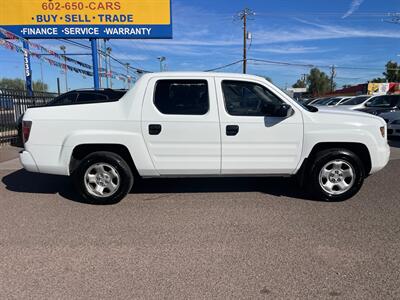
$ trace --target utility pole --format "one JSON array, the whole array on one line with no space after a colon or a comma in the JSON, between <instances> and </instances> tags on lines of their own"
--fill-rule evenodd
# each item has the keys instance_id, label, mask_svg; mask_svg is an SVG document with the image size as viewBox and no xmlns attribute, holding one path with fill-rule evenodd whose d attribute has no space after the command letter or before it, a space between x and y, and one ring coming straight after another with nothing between
<instances>
[{"instance_id":1,"label":"utility pole","mask_svg":"<svg viewBox=\"0 0 400 300\"><path fill-rule=\"evenodd\" d=\"M331 89L331 93L335 92L334 91L334 79L336 76L336 70L334 65L332 65L331 68L331 76L330 81Z\"/></svg>"},{"instance_id":2,"label":"utility pole","mask_svg":"<svg viewBox=\"0 0 400 300\"><path fill-rule=\"evenodd\" d=\"M246 8L239 12L238 16L243 22L243 73L246 74L247 70L247 41L248 37L247 26L247 21L249 16L252 16L256 14L248 8Z\"/></svg>"},{"instance_id":3,"label":"utility pole","mask_svg":"<svg viewBox=\"0 0 400 300\"><path fill-rule=\"evenodd\" d=\"M64 65L65 81L65 92L68 92L68 82L67 67L66 62L67 64L66 55L66 46L62 45L60 46L61 52L62 50L64 55L64 59L65 67Z\"/></svg>"}]
</instances>

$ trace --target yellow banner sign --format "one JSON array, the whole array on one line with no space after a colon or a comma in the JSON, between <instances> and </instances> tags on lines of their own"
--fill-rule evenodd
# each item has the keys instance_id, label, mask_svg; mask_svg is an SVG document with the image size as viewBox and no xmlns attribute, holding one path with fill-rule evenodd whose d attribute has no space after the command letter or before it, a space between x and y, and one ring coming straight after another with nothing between
<instances>
[{"instance_id":1,"label":"yellow banner sign","mask_svg":"<svg viewBox=\"0 0 400 300\"><path fill-rule=\"evenodd\" d=\"M171 11L170 0L76 0L0 0L2 4L0 8L0 26L17 35L26 38L172 38Z\"/></svg>"},{"instance_id":2,"label":"yellow banner sign","mask_svg":"<svg viewBox=\"0 0 400 300\"><path fill-rule=\"evenodd\" d=\"M0 21L0 25L75 25L79 24L94 25L114 25L118 24L143 25L166 25L170 24L170 0L121 0L117 1L105 0L90 0L68 1L62 0L1 0Z\"/></svg>"}]
</instances>

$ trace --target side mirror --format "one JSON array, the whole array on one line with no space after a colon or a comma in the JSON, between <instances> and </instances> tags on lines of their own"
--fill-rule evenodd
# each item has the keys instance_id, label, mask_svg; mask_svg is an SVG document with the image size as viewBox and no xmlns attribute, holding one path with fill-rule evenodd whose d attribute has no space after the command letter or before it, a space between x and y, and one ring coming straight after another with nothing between
<instances>
[{"instance_id":1,"label":"side mirror","mask_svg":"<svg viewBox=\"0 0 400 300\"><path fill-rule=\"evenodd\" d=\"M283 104L279 106L279 107L274 115L276 117L283 117L281 118L292 116L294 112L291 106L287 104Z\"/></svg>"}]
</instances>

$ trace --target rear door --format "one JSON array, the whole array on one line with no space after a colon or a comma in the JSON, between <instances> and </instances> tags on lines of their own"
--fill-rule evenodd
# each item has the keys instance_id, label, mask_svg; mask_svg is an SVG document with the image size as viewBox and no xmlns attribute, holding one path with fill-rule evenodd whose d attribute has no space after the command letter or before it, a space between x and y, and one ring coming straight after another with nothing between
<instances>
[{"instance_id":1,"label":"rear door","mask_svg":"<svg viewBox=\"0 0 400 300\"><path fill-rule=\"evenodd\" d=\"M301 156L303 140L303 121L301 112L296 106L292 105L292 114L285 117L280 117L273 115L283 104L290 105L279 97L262 82L234 78L230 79L216 78L221 124L222 154L222 161L221 174L290 174L295 171Z\"/></svg>"},{"instance_id":2,"label":"rear door","mask_svg":"<svg viewBox=\"0 0 400 300\"><path fill-rule=\"evenodd\" d=\"M143 103L142 112L142 132L155 167L160 175L209 175L220 174L221 156L221 140L215 88L215 84L212 77L180 77L150 78Z\"/></svg>"}]
</instances>

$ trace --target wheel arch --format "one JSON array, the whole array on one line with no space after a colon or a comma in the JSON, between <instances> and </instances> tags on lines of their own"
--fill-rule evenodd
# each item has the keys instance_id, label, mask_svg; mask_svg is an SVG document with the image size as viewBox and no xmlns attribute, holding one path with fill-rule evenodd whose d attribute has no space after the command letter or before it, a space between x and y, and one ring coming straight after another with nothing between
<instances>
[{"instance_id":1,"label":"wheel arch","mask_svg":"<svg viewBox=\"0 0 400 300\"><path fill-rule=\"evenodd\" d=\"M345 149L351 151L357 155L363 163L365 170L366 175L370 173L372 166L372 162L370 153L367 146L365 144L357 142L322 142L314 145L308 156L302 162L301 166L296 174L300 179L300 183L303 184L304 179L304 175L307 170L311 164L317 153L326 150L337 148Z\"/></svg>"},{"instance_id":2,"label":"wheel arch","mask_svg":"<svg viewBox=\"0 0 400 300\"><path fill-rule=\"evenodd\" d=\"M86 144L79 144L73 148L69 165L69 173L72 174L79 164L82 159L88 155L95 152L104 151L114 153L122 157L126 162L129 166L132 172L135 176L139 176L139 174L131 154L129 150L125 145L121 144L113 144L91 143Z\"/></svg>"}]
</instances>

